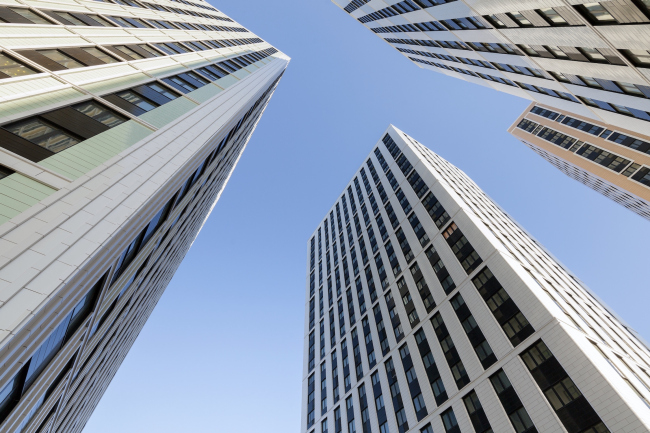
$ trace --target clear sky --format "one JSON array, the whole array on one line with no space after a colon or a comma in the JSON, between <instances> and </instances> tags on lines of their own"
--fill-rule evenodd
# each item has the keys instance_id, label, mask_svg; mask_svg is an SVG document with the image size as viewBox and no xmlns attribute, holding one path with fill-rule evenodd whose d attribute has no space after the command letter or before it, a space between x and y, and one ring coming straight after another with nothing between
<instances>
[{"instance_id":1,"label":"clear sky","mask_svg":"<svg viewBox=\"0 0 650 433\"><path fill-rule=\"evenodd\" d=\"M292 57L292 61L217 206L120 369L86 428L84 433L176 433L180 432L277 433L299 432L300 423L305 283L308 238L391 122L466 172L501 206L644 337L650 341L648 269L650 223L560 172L505 131L529 103L522 99L418 68L328 0L213 0L216 7Z\"/></svg>"}]
</instances>

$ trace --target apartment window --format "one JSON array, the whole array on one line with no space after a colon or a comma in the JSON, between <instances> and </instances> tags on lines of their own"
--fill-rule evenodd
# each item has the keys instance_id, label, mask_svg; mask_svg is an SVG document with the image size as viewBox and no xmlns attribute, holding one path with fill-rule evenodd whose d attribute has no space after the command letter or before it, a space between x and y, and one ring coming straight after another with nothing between
<instances>
[{"instance_id":1,"label":"apartment window","mask_svg":"<svg viewBox=\"0 0 650 433\"><path fill-rule=\"evenodd\" d=\"M602 54L597 50L593 48L588 48L582 47L577 49L590 61L597 63L610 63L603 54Z\"/></svg>"},{"instance_id":2,"label":"apartment window","mask_svg":"<svg viewBox=\"0 0 650 433\"><path fill-rule=\"evenodd\" d=\"M526 319L514 302L509 296L489 269L485 266L476 276L472 281L513 345L516 346L533 333L534 329Z\"/></svg>"},{"instance_id":3,"label":"apartment window","mask_svg":"<svg viewBox=\"0 0 650 433\"><path fill-rule=\"evenodd\" d=\"M425 208L439 229L448 221L450 217L444 208L438 200L433 194L434 193L429 192L422 202Z\"/></svg>"},{"instance_id":4,"label":"apartment window","mask_svg":"<svg viewBox=\"0 0 650 433\"><path fill-rule=\"evenodd\" d=\"M321 433L328 433L328 423L327 419L324 419L321 423Z\"/></svg>"},{"instance_id":5,"label":"apartment window","mask_svg":"<svg viewBox=\"0 0 650 433\"><path fill-rule=\"evenodd\" d=\"M537 432L532 421L504 371L500 370L489 378L494 389L497 394L502 405L506 410L512 425L517 433L535 433Z\"/></svg>"},{"instance_id":6,"label":"apartment window","mask_svg":"<svg viewBox=\"0 0 650 433\"><path fill-rule=\"evenodd\" d=\"M596 3L587 3L582 5L576 6L577 10L594 25L605 24L617 24L617 20L599 3L595 2Z\"/></svg>"},{"instance_id":7,"label":"apartment window","mask_svg":"<svg viewBox=\"0 0 650 433\"><path fill-rule=\"evenodd\" d=\"M15 77L34 74L38 73L38 72L16 61L10 57L4 54L0 54L0 78L6 78Z\"/></svg>"},{"instance_id":8,"label":"apartment window","mask_svg":"<svg viewBox=\"0 0 650 433\"><path fill-rule=\"evenodd\" d=\"M474 317L469 309L460 293L459 293L452 298L451 303L458 318L483 367L487 368L494 364L497 360L490 346L485 338Z\"/></svg>"},{"instance_id":9,"label":"apartment window","mask_svg":"<svg viewBox=\"0 0 650 433\"><path fill-rule=\"evenodd\" d=\"M624 93L635 96L644 97L650 97L650 95L646 96L635 84L617 81L615 83Z\"/></svg>"},{"instance_id":10,"label":"apartment window","mask_svg":"<svg viewBox=\"0 0 650 433\"><path fill-rule=\"evenodd\" d=\"M44 121L39 118L31 118L26 120L20 121L9 125L5 125L3 128L14 134L19 136L31 142L47 149L55 153L62 151L80 142L81 140L64 130L50 123Z\"/></svg>"},{"instance_id":11,"label":"apartment window","mask_svg":"<svg viewBox=\"0 0 650 433\"><path fill-rule=\"evenodd\" d=\"M639 49L631 49L629 50L620 50L630 62L632 62L635 66L640 67L650 68L650 51Z\"/></svg>"},{"instance_id":12,"label":"apartment window","mask_svg":"<svg viewBox=\"0 0 650 433\"><path fill-rule=\"evenodd\" d=\"M557 26L568 25L567 21L553 8L545 8L537 10L537 11L549 24L553 26Z\"/></svg>"},{"instance_id":13,"label":"apartment window","mask_svg":"<svg viewBox=\"0 0 650 433\"><path fill-rule=\"evenodd\" d=\"M64 68L69 69L84 67L85 65L76 60L60 51L55 49L48 50L42 50L36 51L41 55L46 57L50 60L58 64Z\"/></svg>"},{"instance_id":14,"label":"apartment window","mask_svg":"<svg viewBox=\"0 0 650 433\"><path fill-rule=\"evenodd\" d=\"M473 426L476 433L485 433L489 432L492 433L491 427L484 410L475 391L471 391L468 395L463 398L463 401Z\"/></svg>"},{"instance_id":15,"label":"apartment window","mask_svg":"<svg viewBox=\"0 0 650 433\"><path fill-rule=\"evenodd\" d=\"M555 57L561 59L569 59L569 56L557 46L544 46L544 48L548 51Z\"/></svg>"},{"instance_id":16,"label":"apartment window","mask_svg":"<svg viewBox=\"0 0 650 433\"><path fill-rule=\"evenodd\" d=\"M23 23L40 24L51 25L52 23L39 15L26 8L9 7L5 9L4 13L0 19L0 21L11 23ZM15 16L11 15L15 14Z\"/></svg>"},{"instance_id":17,"label":"apartment window","mask_svg":"<svg viewBox=\"0 0 650 433\"><path fill-rule=\"evenodd\" d=\"M467 273L468 275L475 270L482 262L482 260L455 223L452 222L448 228L443 232L443 236L459 261Z\"/></svg>"},{"instance_id":18,"label":"apartment window","mask_svg":"<svg viewBox=\"0 0 650 433\"><path fill-rule=\"evenodd\" d=\"M97 48L93 47L86 47L81 49L90 55L98 59L102 62L107 64L111 63L115 63L119 62L119 61L106 53Z\"/></svg>"},{"instance_id":19,"label":"apartment window","mask_svg":"<svg viewBox=\"0 0 650 433\"><path fill-rule=\"evenodd\" d=\"M524 352L520 356L531 373L534 379L552 406L566 429L570 433L575 433L596 430L605 433L610 432L604 425L595 411L542 340L539 340Z\"/></svg>"},{"instance_id":20,"label":"apartment window","mask_svg":"<svg viewBox=\"0 0 650 433\"><path fill-rule=\"evenodd\" d=\"M456 417L454 412L452 408L449 409L442 413L441 416L442 421L445 428L446 433L460 433L461 431L458 425Z\"/></svg>"},{"instance_id":21,"label":"apartment window","mask_svg":"<svg viewBox=\"0 0 650 433\"><path fill-rule=\"evenodd\" d=\"M437 313L430 319L441 347L458 388L461 389L470 382L469 378L454 343L442 318L439 312Z\"/></svg>"},{"instance_id":22,"label":"apartment window","mask_svg":"<svg viewBox=\"0 0 650 433\"><path fill-rule=\"evenodd\" d=\"M144 97L137 94L130 90L119 92L116 95L144 112L150 111L157 107L158 105Z\"/></svg>"},{"instance_id":23,"label":"apartment window","mask_svg":"<svg viewBox=\"0 0 650 433\"><path fill-rule=\"evenodd\" d=\"M80 104L74 105L72 108L99 122L100 122L110 128L117 126L126 121L127 119L111 110L92 100Z\"/></svg>"},{"instance_id":24,"label":"apartment window","mask_svg":"<svg viewBox=\"0 0 650 433\"><path fill-rule=\"evenodd\" d=\"M531 27L533 26L531 22L519 12L515 12L506 14L514 21L518 24L523 27Z\"/></svg>"}]
</instances>

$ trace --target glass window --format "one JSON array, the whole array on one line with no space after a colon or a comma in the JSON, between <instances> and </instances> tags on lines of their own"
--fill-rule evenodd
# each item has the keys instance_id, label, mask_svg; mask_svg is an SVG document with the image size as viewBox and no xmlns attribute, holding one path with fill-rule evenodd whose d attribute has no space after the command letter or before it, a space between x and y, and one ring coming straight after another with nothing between
<instances>
[{"instance_id":1,"label":"glass window","mask_svg":"<svg viewBox=\"0 0 650 433\"><path fill-rule=\"evenodd\" d=\"M158 83L155 82L147 84L148 87L157 92L170 99L171 100L175 99L179 96L177 94Z\"/></svg>"},{"instance_id":2,"label":"glass window","mask_svg":"<svg viewBox=\"0 0 650 433\"><path fill-rule=\"evenodd\" d=\"M545 48L555 56L556 58L567 59L569 58L567 54L562 51L559 47L555 46L546 46Z\"/></svg>"},{"instance_id":3,"label":"glass window","mask_svg":"<svg viewBox=\"0 0 650 433\"><path fill-rule=\"evenodd\" d=\"M84 67L85 65L55 49L49 50L40 50L37 52L59 64L64 67L70 69L75 68Z\"/></svg>"},{"instance_id":4,"label":"glass window","mask_svg":"<svg viewBox=\"0 0 650 433\"><path fill-rule=\"evenodd\" d=\"M114 25L107 20L98 15L91 15L90 17L94 20L98 22L100 24L105 27L114 27Z\"/></svg>"},{"instance_id":5,"label":"glass window","mask_svg":"<svg viewBox=\"0 0 650 433\"><path fill-rule=\"evenodd\" d=\"M521 26L532 26L532 23L520 13L518 12L514 12L509 14L510 17Z\"/></svg>"},{"instance_id":6,"label":"glass window","mask_svg":"<svg viewBox=\"0 0 650 433\"><path fill-rule=\"evenodd\" d=\"M146 111L149 111L157 107L154 103L140 96L129 90L117 93L119 97Z\"/></svg>"},{"instance_id":7,"label":"glass window","mask_svg":"<svg viewBox=\"0 0 650 433\"><path fill-rule=\"evenodd\" d=\"M608 63L607 59L599 52L595 49L593 48L580 48L580 50L590 61L604 63Z\"/></svg>"},{"instance_id":8,"label":"glass window","mask_svg":"<svg viewBox=\"0 0 650 433\"><path fill-rule=\"evenodd\" d=\"M635 85L630 83L622 82L615 82L615 84L625 92L625 93L637 96L645 97L645 96L641 90Z\"/></svg>"},{"instance_id":9,"label":"glass window","mask_svg":"<svg viewBox=\"0 0 650 433\"><path fill-rule=\"evenodd\" d=\"M550 71L549 72L557 81L567 83L571 83L571 81L565 76L562 73Z\"/></svg>"},{"instance_id":10,"label":"glass window","mask_svg":"<svg viewBox=\"0 0 650 433\"><path fill-rule=\"evenodd\" d=\"M0 73L1 73L14 77L35 74L37 72L17 62L11 58L3 54L0 54Z\"/></svg>"},{"instance_id":11,"label":"glass window","mask_svg":"<svg viewBox=\"0 0 650 433\"><path fill-rule=\"evenodd\" d=\"M580 79L587 84L587 86L599 89L603 88L594 78L585 76L579 76Z\"/></svg>"},{"instance_id":12,"label":"glass window","mask_svg":"<svg viewBox=\"0 0 650 433\"><path fill-rule=\"evenodd\" d=\"M540 14L548 20L551 24L560 25L564 25L568 24L566 20L553 8L544 8L539 10Z\"/></svg>"},{"instance_id":13,"label":"glass window","mask_svg":"<svg viewBox=\"0 0 650 433\"><path fill-rule=\"evenodd\" d=\"M56 14L65 20L70 22L75 25L86 26L86 23L75 17L69 13L65 12L56 12Z\"/></svg>"},{"instance_id":14,"label":"glass window","mask_svg":"<svg viewBox=\"0 0 650 433\"><path fill-rule=\"evenodd\" d=\"M592 21L596 23L615 23L616 21L614 17L599 3L587 3L582 5L583 6L583 10Z\"/></svg>"},{"instance_id":15,"label":"glass window","mask_svg":"<svg viewBox=\"0 0 650 433\"><path fill-rule=\"evenodd\" d=\"M143 59L144 57L131 49L129 47L122 45L118 45L120 46L115 46L114 48L132 58L137 60L138 59Z\"/></svg>"},{"instance_id":16,"label":"glass window","mask_svg":"<svg viewBox=\"0 0 650 433\"><path fill-rule=\"evenodd\" d=\"M628 50L621 50L626 56L629 60L637 66L646 67L650 67L650 52L645 50L637 49L632 49Z\"/></svg>"},{"instance_id":17,"label":"glass window","mask_svg":"<svg viewBox=\"0 0 650 433\"><path fill-rule=\"evenodd\" d=\"M53 24L36 13L35 13L28 9L24 8L9 8L14 12L20 15L35 24Z\"/></svg>"},{"instance_id":18,"label":"glass window","mask_svg":"<svg viewBox=\"0 0 650 433\"><path fill-rule=\"evenodd\" d=\"M56 153L66 149L80 142L78 139L58 128L37 118L33 118L5 126L5 129L33 143L43 147Z\"/></svg>"},{"instance_id":19,"label":"glass window","mask_svg":"<svg viewBox=\"0 0 650 433\"><path fill-rule=\"evenodd\" d=\"M114 63L119 62L118 60L107 54L97 48L93 47L85 47L87 48L82 48L84 51L93 56L97 58L105 63Z\"/></svg>"},{"instance_id":20,"label":"glass window","mask_svg":"<svg viewBox=\"0 0 650 433\"><path fill-rule=\"evenodd\" d=\"M73 106L74 109L94 119L111 128L116 126L126 121L127 119L119 115L92 100Z\"/></svg>"},{"instance_id":21,"label":"glass window","mask_svg":"<svg viewBox=\"0 0 650 433\"><path fill-rule=\"evenodd\" d=\"M151 54L152 56L157 57L161 56L160 52L159 52L145 44L140 44L142 45L138 45L139 48Z\"/></svg>"}]
</instances>

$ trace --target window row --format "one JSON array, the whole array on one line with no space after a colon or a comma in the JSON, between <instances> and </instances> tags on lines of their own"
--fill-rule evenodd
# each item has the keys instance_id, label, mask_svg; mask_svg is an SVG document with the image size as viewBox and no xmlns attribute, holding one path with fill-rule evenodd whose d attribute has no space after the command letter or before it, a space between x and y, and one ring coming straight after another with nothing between
<instances>
[{"instance_id":1,"label":"window row","mask_svg":"<svg viewBox=\"0 0 650 433\"><path fill-rule=\"evenodd\" d=\"M517 127L565 149L613 171L628 177L635 173L639 166L638 164L632 164L632 161L628 159L591 144L583 142L552 129L538 124L527 119L523 119L517 126Z\"/></svg>"},{"instance_id":2,"label":"window row","mask_svg":"<svg viewBox=\"0 0 650 433\"><path fill-rule=\"evenodd\" d=\"M32 161L37 162L93 137L125 122L129 119L94 99L80 103L0 126L0 146ZM178 75L161 79L166 85L156 81L101 97L105 100L136 116L138 116L177 98L182 94L187 93L269 55L272 49L233 58Z\"/></svg>"},{"instance_id":3,"label":"window row","mask_svg":"<svg viewBox=\"0 0 650 433\"><path fill-rule=\"evenodd\" d=\"M109 16L69 11L57 11L45 9L31 9L23 7L3 6L0 9L0 22L8 23L23 24L55 25L57 24L79 26L118 27L143 28L172 29L207 31L249 32L245 28L237 27L221 26L208 24L179 22L129 17ZM222 21L233 21L222 17L210 16L210 18ZM158 10L163 7L157 5L151 8Z\"/></svg>"},{"instance_id":4,"label":"window row","mask_svg":"<svg viewBox=\"0 0 650 433\"><path fill-rule=\"evenodd\" d=\"M213 40L199 41L169 42L146 44L140 44L105 46L72 47L52 49L18 50L17 53L47 69L53 71L63 70L121 62L125 60L129 61L215 49L264 42L258 38L250 39ZM34 74L39 72L16 60L4 52L0 57L0 78L6 78Z\"/></svg>"}]
</instances>

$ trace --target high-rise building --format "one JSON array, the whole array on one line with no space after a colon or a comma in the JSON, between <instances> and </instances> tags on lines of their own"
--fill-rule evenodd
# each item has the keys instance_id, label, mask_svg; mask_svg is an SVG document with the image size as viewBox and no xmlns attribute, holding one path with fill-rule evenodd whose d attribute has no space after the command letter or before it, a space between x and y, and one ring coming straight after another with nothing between
<instances>
[{"instance_id":1,"label":"high-rise building","mask_svg":"<svg viewBox=\"0 0 650 433\"><path fill-rule=\"evenodd\" d=\"M332 0L340 7L420 67L525 98L552 110L605 128L647 142L650 129L650 4L647 0L611 0L596 2L589 0L549 0L542 3L534 0L406 0L402 1ZM642 161L650 150L628 146L636 150L632 153ZM628 152L615 145L612 151L623 155ZM597 177L600 170L581 167ZM646 182L640 189L648 194ZM633 194L642 198L645 194Z\"/></svg>"},{"instance_id":2,"label":"high-rise building","mask_svg":"<svg viewBox=\"0 0 650 433\"><path fill-rule=\"evenodd\" d=\"M614 130L608 129L610 125L550 107L532 103L509 129L513 135L564 173L608 197L645 218L650 220L650 137L619 128Z\"/></svg>"},{"instance_id":3,"label":"high-rise building","mask_svg":"<svg viewBox=\"0 0 650 433\"><path fill-rule=\"evenodd\" d=\"M308 241L304 349L302 428L304 433L456 433L463 432L626 433L650 431L650 352L643 340L532 238L460 170L391 125Z\"/></svg>"},{"instance_id":4,"label":"high-rise building","mask_svg":"<svg viewBox=\"0 0 650 433\"><path fill-rule=\"evenodd\" d=\"M203 0L64 0L50 3L29 0L3 3L0 12L0 300L0 433L57 433L81 431L217 201L290 59Z\"/></svg>"}]
</instances>

